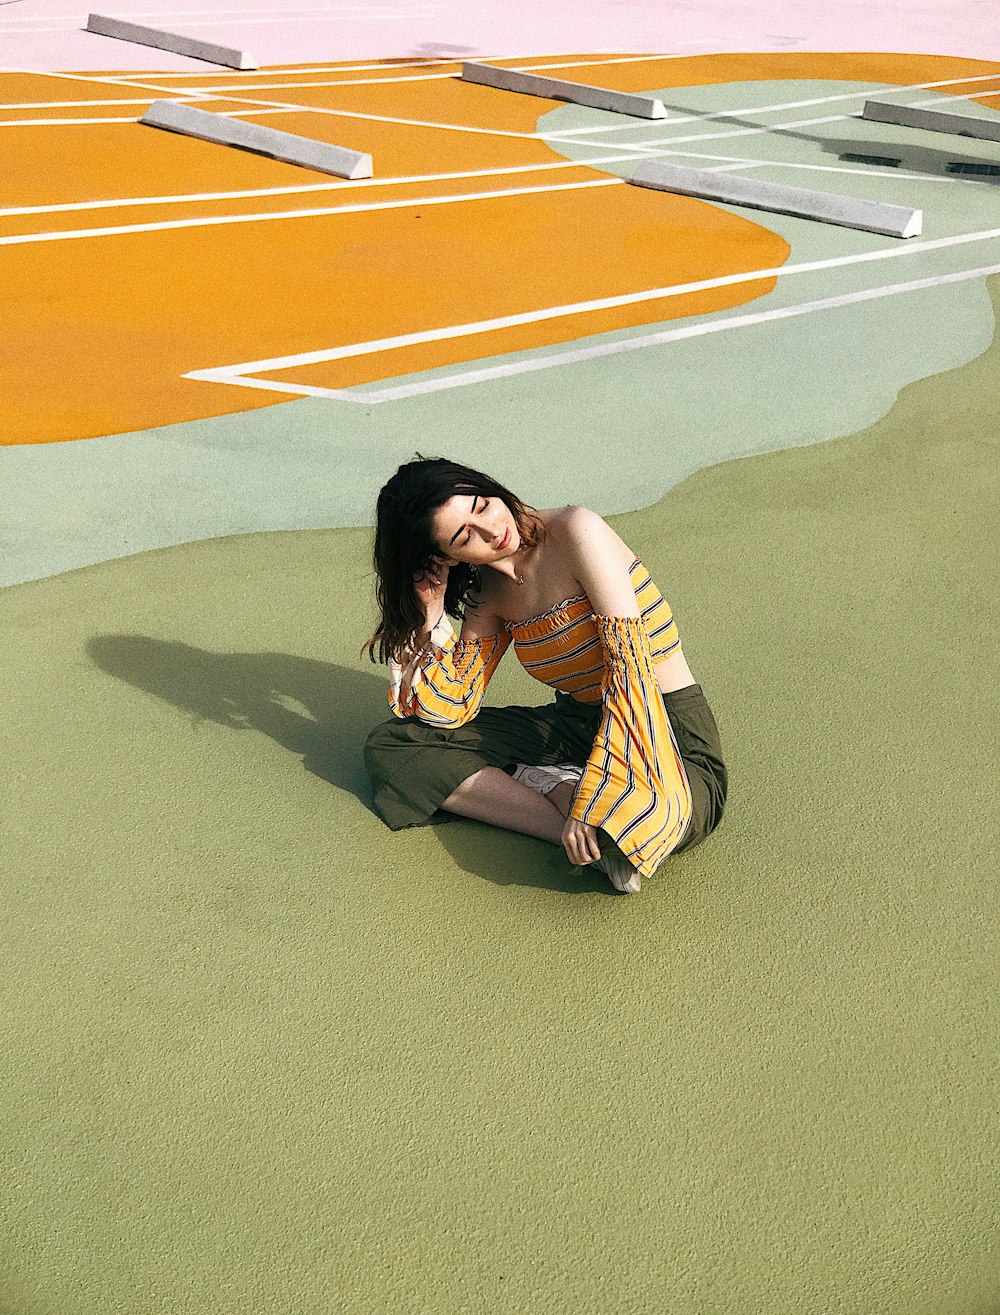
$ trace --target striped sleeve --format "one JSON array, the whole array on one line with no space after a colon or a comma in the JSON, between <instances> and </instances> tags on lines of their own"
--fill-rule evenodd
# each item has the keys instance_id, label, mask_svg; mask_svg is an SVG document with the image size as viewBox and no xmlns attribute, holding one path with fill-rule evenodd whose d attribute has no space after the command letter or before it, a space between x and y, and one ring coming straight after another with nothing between
<instances>
[{"instance_id":1,"label":"striped sleeve","mask_svg":"<svg viewBox=\"0 0 1000 1315\"><path fill-rule=\"evenodd\" d=\"M575 819L606 830L640 874L647 877L682 840L691 817L691 796L686 774L657 686L649 640L640 618L595 617L604 658L601 723L571 810Z\"/></svg>"},{"instance_id":2,"label":"striped sleeve","mask_svg":"<svg viewBox=\"0 0 1000 1315\"><path fill-rule=\"evenodd\" d=\"M417 651L405 665L390 663L389 706L398 718L414 716L425 724L444 729L453 729L471 720L478 712L487 686L511 639L506 629L493 636L464 641L456 638L446 619L431 633L431 643L424 649Z\"/></svg>"}]
</instances>

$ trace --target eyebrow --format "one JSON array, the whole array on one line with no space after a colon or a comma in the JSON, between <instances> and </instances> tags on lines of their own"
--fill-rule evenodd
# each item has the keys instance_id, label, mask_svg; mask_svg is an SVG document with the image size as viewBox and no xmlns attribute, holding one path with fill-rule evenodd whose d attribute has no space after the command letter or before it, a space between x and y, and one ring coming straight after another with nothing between
<instances>
[{"instance_id":1,"label":"eyebrow","mask_svg":"<svg viewBox=\"0 0 1000 1315\"><path fill-rule=\"evenodd\" d=\"M449 546L455 543L456 539L465 531L467 527L466 523L463 523L449 541ZM472 513L474 514L479 495L478 494L473 496L471 508Z\"/></svg>"}]
</instances>

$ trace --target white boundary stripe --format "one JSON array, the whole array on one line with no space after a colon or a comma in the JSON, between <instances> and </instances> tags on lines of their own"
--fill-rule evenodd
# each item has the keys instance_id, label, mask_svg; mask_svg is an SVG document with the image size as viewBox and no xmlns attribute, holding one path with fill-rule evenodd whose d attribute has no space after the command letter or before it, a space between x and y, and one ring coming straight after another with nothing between
<instances>
[{"instance_id":1,"label":"white boundary stripe","mask_svg":"<svg viewBox=\"0 0 1000 1315\"><path fill-rule=\"evenodd\" d=\"M238 96L220 95L214 96L169 97L170 101L177 103L200 104L207 100L267 107L216 112L229 117L245 117L284 114L319 114L471 134L531 140L554 144L567 140L565 136L553 136L398 118L359 112L290 103L257 101ZM859 116L849 115L832 115L769 125L761 125L722 132L688 134L684 136L653 138L638 142L590 141L576 136L573 141L599 149L637 152L641 154L656 153L658 147L679 143L717 140L741 136L777 132L783 129L845 121ZM96 116L92 118L51 118L35 120L0 120L0 126L57 126L61 123L74 124L113 122L137 122L139 116L129 117ZM974 95L982 98L1000 96L999 90L948 98L957 101ZM912 102L913 107L941 104L940 99ZM699 116L692 117L674 122L698 121ZM0 111L15 107L0 105ZM720 115L714 114L705 118L718 119ZM606 131L598 126L594 132ZM93 102L112 104L116 102Z\"/></svg>"},{"instance_id":2,"label":"white boundary stripe","mask_svg":"<svg viewBox=\"0 0 1000 1315\"><path fill-rule=\"evenodd\" d=\"M623 177L612 175L583 181L447 195L412 197L335 206L218 216L205 216L98 228L55 230L0 237L0 246L120 236L158 231L322 217L414 207L438 205L613 186L628 182ZM687 159L708 160L715 163L719 172L741 168L794 168L870 176L871 171L842 169L833 166L787 165L769 160L711 155L695 152L677 151L665 153ZM57 210L61 207L23 207L0 211L0 218ZM938 178L933 181L949 185L988 185L973 179ZM632 159L649 160L648 152L607 158L606 163L618 163ZM924 180L922 175L909 175L886 171L881 177ZM560 162L561 167L587 167L580 162ZM385 185L406 180L371 180ZM437 180L468 175L437 175ZM502 176L509 171L489 171L489 176L498 173ZM425 182L427 178L415 177L411 182ZM320 190L323 184L301 190ZM106 203L89 203L91 209ZM108 203L117 208L120 202ZM227 193L220 199L230 199Z\"/></svg>"},{"instance_id":3,"label":"white boundary stripe","mask_svg":"<svg viewBox=\"0 0 1000 1315\"><path fill-rule=\"evenodd\" d=\"M905 257L1000 238L1000 228L962 234L846 256L749 271L649 290L558 306L470 323L449 326L326 349L188 372L182 377L218 382L244 382L245 386L255 386L255 381L246 381L244 376L383 352L404 347L477 335L511 327L681 296L719 288ZM284 391L295 392L294 385Z\"/></svg>"},{"instance_id":4,"label":"white boundary stripe","mask_svg":"<svg viewBox=\"0 0 1000 1315\"><path fill-rule=\"evenodd\" d=\"M524 140L541 140L538 133L526 133L408 119L335 109L319 106L307 106L294 103L233 95L217 96L209 89L192 89L183 99L189 103L196 103L202 100L225 101L257 108L274 108L296 114L313 113L371 121L392 123L482 135L514 138ZM154 83L133 81L126 83L120 79L66 74L48 71L16 70L19 72L100 84L141 88L171 95L175 92L176 88L165 88Z\"/></svg>"},{"instance_id":5,"label":"white boundary stripe","mask_svg":"<svg viewBox=\"0 0 1000 1315\"><path fill-rule=\"evenodd\" d=\"M622 184L626 180L612 176L587 181L523 188L406 199L280 212L184 219L95 229L54 231L0 237L0 246L20 245L76 239L127 235L127 234L233 224L317 217L403 208L410 208L494 199L523 195L587 189Z\"/></svg>"},{"instance_id":6,"label":"white boundary stripe","mask_svg":"<svg viewBox=\"0 0 1000 1315\"><path fill-rule=\"evenodd\" d=\"M886 95L907 91L930 90L941 87L1000 80L1000 71L993 74L928 82L920 84L890 84L875 94L869 90L777 103L771 105L742 107L699 114L671 115L670 123L707 122L737 115L760 114L852 100L869 99L873 94ZM583 128L566 129L546 136L552 141L576 135L624 131L637 125L616 123L597 127L593 129ZM951 96L947 100L965 100L996 93L975 91ZM678 87L669 90L683 91L688 88ZM931 103L939 103L940 98L935 98Z\"/></svg>"},{"instance_id":7,"label":"white boundary stripe","mask_svg":"<svg viewBox=\"0 0 1000 1315\"><path fill-rule=\"evenodd\" d=\"M135 123L139 120L134 116L110 116L78 118L53 118L0 120L0 127L26 127L33 126L56 127L63 126L96 125L108 123Z\"/></svg>"},{"instance_id":8,"label":"white boundary stripe","mask_svg":"<svg viewBox=\"0 0 1000 1315\"><path fill-rule=\"evenodd\" d=\"M1000 71L994 74L950 79L907 87L892 84L884 90L844 93L767 106L715 111L707 114L671 115L670 122L706 121L738 113L761 113L862 98L910 89L931 89L938 86L958 85L984 81L1000 81ZM452 79L459 80L452 72L424 77L414 76L373 80L343 80L249 84L212 83L210 87L200 89L221 92L228 90L241 91L348 87L393 82L407 82ZM616 124L599 126L595 131L606 132L624 131L636 124ZM549 137L570 136L591 131L587 128L573 128L545 135ZM531 73L535 68L576 67L581 65L538 65L531 69L501 70ZM680 86L663 91L683 91L690 88ZM973 92L962 98L968 98L980 93Z\"/></svg>"},{"instance_id":9,"label":"white boundary stripe","mask_svg":"<svg viewBox=\"0 0 1000 1315\"><path fill-rule=\"evenodd\" d=\"M188 194L172 194L160 197L141 197L85 202L78 202L0 209L0 218L41 213L52 213L158 205L250 199L261 197L291 195L409 185L484 177L495 177L587 167L592 164L621 162L622 156L604 156L597 160L587 161L561 160L549 163L427 175L414 175L297 185L293 187L267 188ZM110 122L136 122L132 118ZM299 212L289 211L290 216Z\"/></svg>"},{"instance_id":10,"label":"white boundary stripe","mask_svg":"<svg viewBox=\"0 0 1000 1315\"><path fill-rule=\"evenodd\" d=\"M349 187L375 187L478 177L495 177L579 167L595 167L629 159L628 155L616 156L605 155L576 160L564 159L541 163L426 175L409 175L365 180L331 182L285 187L124 198L0 209L0 217L38 213L51 213L202 202L318 192ZM650 151L662 154L737 163L755 167L794 168L810 171L852 172L864 175L959 185L984 185L970 178L942 178L896 170L882 171L871 168L848 170L839 167L710 155L698 152L661 150L644 146L633 158L646 158ZM91 119L0 120L0 127L70 124L137 122L137 118L108 116ZM283 108L257 111L232 111L232 115L283 113ZM576 137L575 143L605 150L606 142L592 142ZM193 96L175 98L186 103L197 102L202 98ZM562 137L546 135L539 140L558 142ZM629 150L628 144L615 144L614 150ZM920 86L894 90L918 90ZM855 93L860 97L868 93ZM965 99L958 96L949 99Z\"/></svg>"},{"instance_id":11,"label":"white boundary stripe","mask_svg":"<svg viewBox=\"0 0 1000 1315\"><path fill-rule=\"evenodd\" d=\"M563 61L525 66L519 71L530 71L535 68L567 68L641 62L662 62L706 56L739 53L732 50L692 50L674 53L652 53L582 59L571 59L571 53L547 56L535 54L482 56L480 61L494 63L508 60L507 67L517 67L531 59L545 59ZM395 69L409 67L461 66L462 57L429 57L425 59L406 62L356 62L344 65L286 66L262 70L252 74L248 70L248 76L300 76L311 73L320 74L331 72L360 72L381 68ZM156 75L176 79L211 76L204 72L187 71L183 72L168 72ZM143 76L139 73L128 76Z\"/></svg>"},{"instance_id":12,"label":"white boundary stripe","mask_svg":"<svg viewBox=\"0 0 1000 1315\"><path fill-rule=\"evenodd\" d=\"M80 211L247 199L277 195L291 195L374 187L399 186L483 177L501 177L620 163L629 156L604 156L579 161L563 160L551 163L428 175L416 175L300 185L293 187L127 198L102 201L63 203L0 209L0 218L49 213L67 213ZM952 186L984 186L979 180L955 176L935 177L898 170L854 169L829 165L800 164L745 157L733 157L686 151L665 153L682 157L718 162L724 166L788 168L809 171L845 173L941 184ZM135 119L99 119L92 122L135 122ZM646 159L648 155L636 153L635 159ZM289 211L290 216L300 212Z\"/></svg>"},{"instance_id":13,"label":"white boundary stripe","mask_svg":"<svg viewBox=\"0 0 1000 1315\"><path fill-rule=\"evenodd\" d=\"M0 238L0 245L36 241L64 241L72 237L105 237L114 233L136 233L136 231L150 231L162 226L164 230L173 227L191 227L203 224L225 224L225 222L250 222L258 218L263 221L268 221L283 217L294 218L308 217L318 213L325 213L315 210L292 210L283 214L269 213L258 216L219 216L197 220L162 221L159 225L125 225L100 229L67 230L60 233L19 234L12 238ZM801 126L818 122L832 122L841 121L854 116L845 116L830 116L816 120L802 120L797 124L777 124L714 134L710 133L692 134L687 137L667 139L663 142L643 142L635 158L645 158L649 152L651 146L662 145L668 147L661 154L689 155L699 159L699 154L670 150L670 146L676 143L690 141L700 142L711 141L719 137L731 137L739 135L759 134L792 126ZM613 159L606 156L604 160L556 160L542 164L541 168L582 167L587 167L591 164L604 163L611 163ZM103 78L79 78L71 74L60 74L56 72L43 71L39 76L46 76L110 85L122 85L121 79ZM197 103L204 100L216 100L221 98L209 95L208 91L199 90L196 95L177 97L189 103ZM0 212L1 213L50 213L46 208L35 208L26 205L25 208L15 208L10 212ZM892 87L890 91L919 91L926 88L926 84L919 83L909 85L905 87ZM109 203L106 207L104 203L82 203L79 209L90 208L113 208L115 203ZM30 121L8 121L6 126L28 126ZM282 190L277 193L261 189L260 195L288 195ZM949 83L958 84L970 82L971 79L959 79L949 79ZM525 166L513 166L508 172L520 171L525 170ZM157 204L157 200L152 199L147 203L142 199L138 199L138 204ZM122 121L110 118L100 118L99 123ZM227 97L233 101L240 102L242 97ZM427 201L421 204L437 204L436 201ZM958 100L962 97L946 97L950 100ZM484 171L484 174L495 174L496 171ZM149 87L155 91L163 91L158 87ZM250 104L263 104L258 101L249 101ZM216 199L210 192L207 199ZM629 156L621 155L617 159L625 159ZM75 208L71 204L67 204L66 209ZM187 200L187 197L178 197L180 201ZM780 167L780 162L773 162L776 167ZM316 184L316 190L325 184ZM29 70L16 70L20 72L33 72ZM819 165L812 168L825 168ZM480 176L477 170L474 176ZM393 180L386 179L386 184ZM859 97L865 93L857 93ZM936 83L941 86L946 83ZM287 107L292 110L297 107ZM635 125L629 125L633 130ZM275 109L283 110L280 106ZM837 96L833 100L842 98ZM480 128L478 131L487 131Z\"/></svg>"},{"instance_id":14,"label":"white boundary stripe","mask_svg":"<svg viewBox=\"0 0 1000 1315\"><path fill-rule=\"evenodd\" d=\"M0 238L0 244L15 242L54 240L65 240L70 237L108 236L114 233L126 233L140 231L150 231L158 226L164 229L183 226L190 227L200 224L217 224L229 222L245 222L258 217L262 220L271 220L282 217L294 218L308 216L324 212L295 210L286 212L282 215L272 213L259 216L230 216L213 217L202 220L162 221L160 225L122 226L100 229L72 230L55 234L46 234L20 235L15 238ZM639 159L647 157L651 148L657 145L669 146L675 142L695 141L700 143L726 137L765 133L783 128L819 122L841 121L852 116L841 115L811 120L802 120L797 124L777 124L714 134L696 134L681 138L667 139L663 142L644 142L634 156ZM493 176L524 171L535 168L542 169L572 167L588 167L604 163L610 163L616 158L623 160L628 159L627 154L619 157L610 157L580 161L553 161L537 166L512 166L509 170L471 171L467 174L429 176L439 178L469 176ZM24 207L1 211L2 215L15 214L55 212L59 207ZM67 209L114 208L118 202L106 202L81 203L78 207L69 202L61 208ZM756 162L738 160L734 160L734 165L740 163L753 164L757 168L769 163L776 167L790 167L809 168L820 170L832 169L836 166L796 166L786 165L781 162L762 162L757 167ZM0 126L50 126L47 121L15 120L4 123L0 120ZM200 90L197 95L176 98L187 103L220 99ZM724 160L727 157L713 157L694 152L673 151L668 149L659 153L700 158L714 158ZM292 189L262 189L256 193L250 191L249 195L291 194ZM160 204L160 198L134 198L124 204ZM88 77L81 80L105 84L121 85L121 80ZM891 91L908 91L926 89L926 84L915 84L905 87L892 87ZM200 199L198 193L190 197L164 198L163 203ZM44 72L40 75L75 80L74 75ZM100 123L132 121L102 117L94 122ZM223 199L215 194L199 194L206 199ZM948 81L954 84L961 84L972 79L956 79ZM371 180L381 185L401 180ZM329 184L314 185L315 190L330 186ZM232 97L227 98L239 104L241 98ZM951 182L960 180L940 179L934 181ZM278 106L276 112L283 112L284 107ZM598 150L604 144L593 143ZM867 93L851 93L860 97ZM75 122L83 123L88 121L82 119ZM947 99L963 99L956 96ZM623 143L620 149L628 149ZM974 181L962 179L962 183ZM300 191L308 190L305 188L294 189ZM939 98L935 98L932 103L937 103ZM482 133L489 130L474 130ZM894 177L905 177L902 173ZM345 184L334 184L331 186L342 186ZM933 85L945 85L943 82ZM154 91L161 88L149 88ZM634 130L635 125L628 125ZM241 112L235 110L234 115ZM260 104L252 101L251 104Z\"/></svg>"},{"instance_id":15,"label":"white boundary stripe","mask_svg":"<svg viewBox=\"0 0 1000 1315\"><path fill-rule=\"evenodd\" d=\"M874 93L869 90L778 103L762 106L724 109L702 114L671 115L671 124L712 121L740 114L761 114L849 100L870 98ZM204 98L230 100L225 91L240 91L320 88L360 85L352 81L311 82L215 85L191 89L186 96L177 94L178 88L149 88L178 100L192 101ZM130 98L42 102L0 103L0 110L75 107L149 103L151 98ZM540 140L555 141L581 136L635 130L639 125L614 123L531 134ZM876 94L885 95L906 91L930 90L939 87L987 81L1000 81L1000 71L994 74L916 84L883 86ZM914 103L920 105L942 104L1000 94L1000 93L976 91ZM138 89L144 84L120 78L114 80L114 85ZM80 80L96 80L90 77L81 75ZM175 76L210 76L205 74ZM681 86L672 90L686 90ZM305 110L315 107L301 106ZM413 81L408 78L397 81Z\"/></svg>"},{"instance_id":16,"label":"white boundary stripe","mask_svg":"<svg viewBox=\"0 0 1000 1315\"><path fill-rule=\"evenodd\" d=\"M12 110L95 107L129 105L147 105L151 103L149 98L125 98L121 99L103 99L54 102L36 102L0 103L0 112ZM176 100L185 100L200 99L200 97L177 97ZM219 97L221 101L227 98Z\"/></svg>"},{"instance_id":17,"label":"white boundary stripe","mask_svg":"<svg viewBox=\"0 0 1000 1315\"><path fill-rule=\"evenodd\" d=\"M310 396L328 396L361 404L388 402L424 394L611 356L677 341L803 315L949 284L987 277L1000 273L1000 263L986 267L871 289L763 312L735 316L698 325L690 325L629 339L507 364L476 369L435 379L418 381L393 388L368 391L310 389Z\"/></svg>"},{"instance_id":18,"label":"white boundary stripe","mask_svg":"<svg viewBox=\"0 0 1000 1315\"><path fill-rule=\"evenodd\" d=\"M192 89L190 96L182 98L190 103L202 100L227 100L232 103L292 113L314 113L343 117L483 135L555 142L561 140L558 135L526 133L391 117L319 106L305 106L289 102L267 100L236 95L217 96L209 89ZM646 152L651 147L698 141L706 141L765 133L784 129L843 121L856 115L832 115L769 125L759 125L711 133L696 133L685 136L647 139L640 143L630 143L620 148ZM175 90L150 83L124 82L120 79L88 77L80 76L74 80L113 85L127 85L170 94ZM718 111L708 116L690 116L674 122L696 122L754 112L749 110L734 109L727 111ZM936 84L913 84L888 88L883 94L927 89L928 85L947 85L943 82ZM955 101L1000 93L973 92L946 98ZM844 93L826 98L815 98L819 104L844 100ZM74 75L44 72L39 76L66 77L73 79ZM849 93L849 99L864 99L869 93ZM950 80L952 86L966 83L972 79ZM15 126L28 126L25 121L15 121ZM629 123L627 128L634 133L637 125ZM606 131L597 125L592 131L600 133ZM931 101L919 103L937 104L938 97ZM995 81L999 74L985 76ZM235 116L239 111L228 112ZM612 149L620 149L615 143Z\"/></svg>"},{"instance_id":19,"label":"white boundary stripe","mask_svg":"<svg viewBox=\"0 0 1000 1315\"><path fill-rule=\"evenodd\" d=\"M108 226L103 228L58 230L0 237L0 245L14 245L38 242L128 235L134 233L302 218L484 199L612 185L628 181L616 175L569 184L507 189L439 197L419 197L364 204L170 220L141 224ZM646 150L592 161L558 161L541 165L443 175L367 180L373 186L484 176L505 176L534 169L583 168L602 163L610 164L650 159L651 151ZM718 162L719 171L743 167L791 169L855 174L869 178L877 171L717 155L668 149L655 152L659 157L665 155ZM33 207L16 207L0 211L0 217L102 208L120 208L127 203L116 201ZM953 186L989 186L974 178L934 178L892 170L878 172L876 176L938 183ZM135 205L152 205L170 202L239 198L241 193L208 194L165 198L136 198ZM301 192L323 191L332 187L361 184L312 184L296 189ZM293 189L249 190L245 196L288 194ZM130 119L79 120L80 123L135 122ZM17 121L6 126L18 126Z\"/></svg>"}]
</instances>

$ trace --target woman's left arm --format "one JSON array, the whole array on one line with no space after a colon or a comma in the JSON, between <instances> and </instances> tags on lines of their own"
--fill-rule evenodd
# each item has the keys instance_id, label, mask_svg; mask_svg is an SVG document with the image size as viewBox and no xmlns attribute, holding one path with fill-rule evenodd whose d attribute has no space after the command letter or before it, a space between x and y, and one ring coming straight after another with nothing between
<instances>
[{"instance_id":1,"label":"woman's left arm","mask_svg":"<svg viewBox=\"0 0 1000 1315\"><path fill-rule=\"evenodd\" d=\"M599 856L597 826L614 833L620 848L644 876L682 838L690 810L690 792L660 697L649 643L630 576L634 555L603 518L584 508L573 508L566 518L564 547L574 571L595 612L605 665L602 694L603 712L594 745L563 832L563 844L572 861L589 862ZM640 807L641 829L633 815L640 797L647 801Z\"/></svg>"}]
</instances>

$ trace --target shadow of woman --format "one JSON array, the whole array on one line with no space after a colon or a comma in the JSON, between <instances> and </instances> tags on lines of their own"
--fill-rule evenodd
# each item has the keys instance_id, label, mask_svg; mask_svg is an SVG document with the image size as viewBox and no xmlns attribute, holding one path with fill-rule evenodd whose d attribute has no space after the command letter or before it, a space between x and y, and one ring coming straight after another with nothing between
<instances>
[{"instance_id":1,"label":"shadow of woman","mask_svg":"<svg viewBox=\"0 0 1000 1315\"><path fill-rule=\"evenodd\" d=\"M292 753L301 754L305 768L338 788L351 793L371 809L371 794L362 763L362 748L369 729L386 715L386 689L384 679L332 663L283 653L216 653L182 643L134 635L97 635L87 643L87 654L101 670L190 714L197 721L210 721L233 730L258 730Z\"/></svg>"},{"instance_id":2,"label":"shadow of woman","mask_svg":"<svg viewBox=\"0 0 1000 1315\"><path fill-rule=\"evenodd\" d=\"M307 771L357 798L374 815L372 793L363 765L363 746L370 729L388 716L385 677L332 663L283 653L216 653L179 642L134 635L97 635L87 643L87 656L104 672L175 706L198 721L209 721L234 730L257 730L292 753L299 754ZM435 832L460 868L500 885L521 884L568 892L602 890L608 883L596 873L574 875L559 851L522 835L437 814Z\"/></svg>"}]
</instances>

